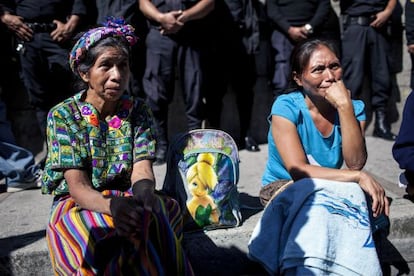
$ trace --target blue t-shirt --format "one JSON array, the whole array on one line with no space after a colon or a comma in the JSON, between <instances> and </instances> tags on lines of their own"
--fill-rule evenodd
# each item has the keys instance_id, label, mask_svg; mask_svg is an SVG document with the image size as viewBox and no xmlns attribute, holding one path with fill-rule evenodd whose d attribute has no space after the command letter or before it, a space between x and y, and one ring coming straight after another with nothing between
<instances>
[{"instance_id":1,"label":"blue t-shirt","mask_svg":"<svg viewBox=\"0 0 414 276\"><path fill-rule=\"evenodd\" d=\"M317 165L324 167L335 168L341 168L343 163L342 148L342 138L338 114L336 117L332 132L329 136L324 137L316 127L311 117L302 92L297 91L279 96L273 104L269 121L271 121L271 116L275 115L283 117L295 124L305 153L310 164ZM268 134L268 159L264 174L262 178L262 185L266 185L277 180L284 179L292 179L289 173L284 166L283 162L277 149L270 128ZM354 113L358 121L364 121L366 118L363 101L358 100L353 100Z\"/></svg>"}]
</instances>

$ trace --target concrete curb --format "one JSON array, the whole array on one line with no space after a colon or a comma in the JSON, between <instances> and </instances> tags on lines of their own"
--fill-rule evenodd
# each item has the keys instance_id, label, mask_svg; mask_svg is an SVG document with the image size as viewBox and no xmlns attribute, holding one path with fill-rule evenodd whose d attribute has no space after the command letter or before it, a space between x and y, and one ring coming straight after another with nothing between
<instances>
[{"instance_id":1,"label":"concrete curb","mask_svg":"<svg viewBox=\"0 0 414 276\"><path fill-rule=\"evenodd\" d=\"M52 275L50 262L45 239L45 226L47 222L51 198L40 194L39 190L27 190L12 194L0 194L0 214L2 214L2 226L0 230L0 275ZM183 243L191 260L197 275L266 275L261 267L247 259L247 244L251 233L262 213L260 209L242 209L243 223L240 227L228 229L221 229L205 232L186 233ZM377 170L374 175L384 186L387 191L388 196L392 199L390 220L391 224L389 236L382 239L381 244L381 258L390 270L402 272L411 268L414 272L414 249L411 244L414 239L414 212L413 203L404 198L404 191L390 180L375 176L381 170ZM260 187L258 183L266 161L267 145L261 145L261 153L240 152L240 174L239 190L242 204L246 204L250 206L260 206L257 196ZM162 180L165 174L165 166L155 167L158 188L162 187Z\"/></svg>"}]
</instances>

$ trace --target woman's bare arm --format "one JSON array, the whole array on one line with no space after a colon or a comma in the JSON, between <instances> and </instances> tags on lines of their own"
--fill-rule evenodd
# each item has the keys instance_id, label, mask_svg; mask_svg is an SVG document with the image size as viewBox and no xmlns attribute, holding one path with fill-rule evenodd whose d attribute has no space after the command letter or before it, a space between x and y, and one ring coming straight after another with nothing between
<instances>
[{"instance_id":1,"label":"woman's bare arm","mask_svg":"<svg viewBox=\"0 0 414 276\"><path fill-rule=\"evenodd\" d=\"M92 184L88 176L86 171L81 170L77 169L69 169L64 172L64 176L68 184L69 188L69 192L72 197L77 204L82 208L97 212L111 215L110 206L110 199L105 197L99 192L92 188Z\"/></svg>"},{"instance_id":2,"label":"woman's bare arm","mask_svg":"<svg viewBox=\"0 0 414 276\"><path fill-rule=\"evenodd\" d=\"M298 135L295 125L287 119L282 117L273 115L272 118L272 133L274 141L286 168L294 180L297 180L308 177L317 178L322 178L332 180L340 181L359 182L359 171L342 170L327 168L309 164Z\"/></svg>"},{"instance_id":3,"label":"woman's bare arm","mask_svg":"<svg viewBox=\"0 0 414 276\"><path fill-rule=\"evenodd\" d=\"M336 169L323 167L309 164L298 135L297 130L295 125L287 119L279 116L273 115L271 125L273 138L285 167L295 181L304 178L318 178L337 181L348 182L355 182L359 184L363 190L369 194L373 201L372 208L375 217L384 211L387 216L389 213L389 204L383 188L377 181L364 171L344 169Z\"/></svg>"},{"instance_id":4,"label":"woman's bare arm","mask_svg":"<svg viewBox=\"0 0 414 276\"><path fill-rule=\"evenodd\" d=\"M356 118L351 98L350 91L345 86L343 82L340 80L332 83L326 92L325 99L333 105L338 112L342 138L342 152L345 163L350 170L361 170L365 165L367 158L367 154L363 129Z\"/></svg>"}]
</instances>

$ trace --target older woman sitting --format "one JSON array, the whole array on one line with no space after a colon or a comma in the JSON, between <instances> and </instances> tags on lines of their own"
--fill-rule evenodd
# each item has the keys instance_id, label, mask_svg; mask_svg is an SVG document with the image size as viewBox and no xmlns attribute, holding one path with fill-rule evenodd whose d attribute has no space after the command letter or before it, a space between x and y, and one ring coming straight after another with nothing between
<instances>
[{"instance_id":1,"label":"older woman sitting","mask_svg":"<svg viewBox=\"0 0 414 276\"><path fill-rule=\"evenodd\" d=\"M55 195L47 231L47 239L54 270L56 274L65 275L189 275L194 274L181 246L182 226L180 209L176 201L155 191L155 181L152 165L155 155L155 142L153 130L153 119L149 110L142 101L128 96L126 89L129 78L129 49L137 40L131 26L123 24L123 21L110 19L105 26L92 29L82 35L74 46L70 56L70 64L73 71L85 84L85 89L52 108L48 114L47 135L48 152L42 189L43 193Z\"/></svg>"}]
</instances>

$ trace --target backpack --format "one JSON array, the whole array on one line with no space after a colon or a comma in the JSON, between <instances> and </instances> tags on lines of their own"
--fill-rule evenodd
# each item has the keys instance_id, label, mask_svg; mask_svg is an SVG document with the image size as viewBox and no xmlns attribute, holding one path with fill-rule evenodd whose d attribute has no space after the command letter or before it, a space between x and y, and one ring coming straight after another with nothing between
<instances>
[{"instance_id":1,"label":"backpack","mask_svg":"<svg viewBox=\"0 0 414 276\"><path fill-rule=\"evenodd\" d=\"M187 217L200 228L207 230L240 226L241 218L237 185L239 178L239 161L238 148L232 137L224 131L213 129L198 129L176 135L170 144L167 156L167 170L162 190L178 201L182 210L186 210Z\"/></svg>"}]
</instances>

